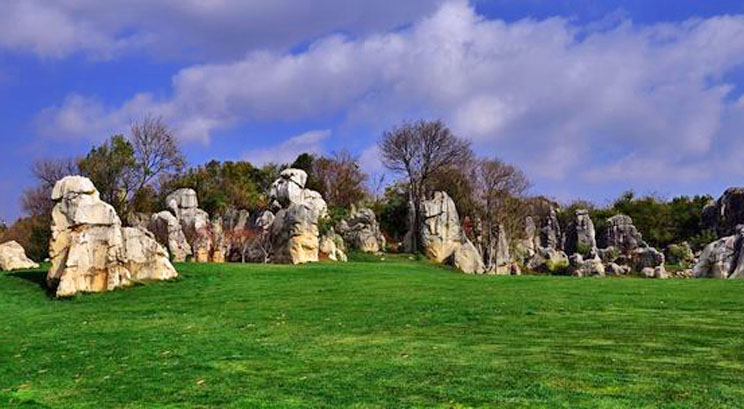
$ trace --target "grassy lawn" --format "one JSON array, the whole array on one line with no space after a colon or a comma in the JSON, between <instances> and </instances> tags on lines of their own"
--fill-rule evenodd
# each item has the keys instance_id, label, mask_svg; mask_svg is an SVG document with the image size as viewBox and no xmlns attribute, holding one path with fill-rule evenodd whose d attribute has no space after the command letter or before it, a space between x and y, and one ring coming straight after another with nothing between
<instances>
[{"instance_id":1,"label":"grassy lawn","mask_svg":"<svg viewBox=\"0 0 744 409\"><path fill-rule=\"evenodd\" d=\"M565 277L473 277L399 257L376 262L298 266L178 264L181 280L62 300L50 299L41 285L44 271L0 274L0 407L59 408L136 408L229 407L297 408L316 407L392 408L414 407L601 408L740 408L744 406L744 281L605 279L577 279Z\"/></svg>"}]
</instances>

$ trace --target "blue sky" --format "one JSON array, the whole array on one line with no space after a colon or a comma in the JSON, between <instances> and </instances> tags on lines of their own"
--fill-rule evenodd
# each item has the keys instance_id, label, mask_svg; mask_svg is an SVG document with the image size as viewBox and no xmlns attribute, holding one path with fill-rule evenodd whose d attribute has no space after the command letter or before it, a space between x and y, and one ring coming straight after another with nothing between
<instances>
[{"instance_id":1,"label":"blue sky","mask_svg":"<svg viewBox=\"0 0 744 409\"><path fill-rule=\"evenodd\" d=\"M700 193L719 195L725 187L744 183L744 1L691 1L431 0L392 1L322 0L307 2L284 0L225 1L65 0L0 0L0 139L8 158L0 163L0 217L11 221L20 215L19 194L33 182L28 166L37 158L79 155L147 113L162 115L178 133L192 165L212 160L284 161L305 150L323 153L346 148L359 156L367 172L381 172L374 145L383 130L405 119L442 118L460 135L472 140L479 155L500 157L523 168L533 182L532 192L567 200L583 197L601 204L627 189L667 196Z\"/></svg>"}]
</instances>

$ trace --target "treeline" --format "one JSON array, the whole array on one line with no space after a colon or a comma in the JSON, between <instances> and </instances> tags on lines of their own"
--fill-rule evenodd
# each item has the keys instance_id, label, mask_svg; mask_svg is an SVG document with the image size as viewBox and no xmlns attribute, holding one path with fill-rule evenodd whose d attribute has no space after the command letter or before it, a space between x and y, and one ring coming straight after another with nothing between
<instances>
[{"instance_id":1,"label":"treeline","mask_svg":"<svg viewBox=\"0 0 744 409\"><path fill-rule=\"evenodd\" d=\"M51 191L56 181L69 174L79 174L89 177L100 191L103 200L113 205L125 224L137 213L152 213L165 209L165 197L177 188L188 187L197 191L200 207L213 216L223 215L231 209L244 209L254 212L269 208L266 192L282 170L288 167L300 168L308 173L307 187L321 193L328 203L331 217L337 220L346 216L351 206L359 204L373 208L391 246L404 241L410 226L414 227L412 250L416 249L416 230L421 223L418 213L420 202L438 190L446 191L456 203L464 229L470 237L478 236L487 252L502 228L513 241L524 237L525 217L545 215L551 207L560 208L559 217L565 226L577 207L589 209L601 241L606 219L615 214L625 214L632 217L636 226L650 245L661 248L669 244L688 240L696 249L715 239L715 233L705 228L701 219L702 209L712 198L708 196L682 196L667 200L652 196L636 197L631 191L622 195L608 206L599 207L587 202L578 202L562 207L545 197L527 195L531 183L521 170L496 158L478 158L466 140L455 135L441 121L421 121L402 124L384 133L379 143L383 164L396 178L381 193L377 191L382 184L382 178L372 179L360 169L357 158L345 151L323 156L301 153L293 163L272 163L259 167L245 161L213 161L189 168L175 135L160 118L148 117L132 125L128 135L114 135L82 157L39 161L31 167L38 184L25 191L21 200L25 216L2 230L0 241L15 240L22 244L33 259L42 260L47 257L52 208Z\"/></svg>"}]
</instances>

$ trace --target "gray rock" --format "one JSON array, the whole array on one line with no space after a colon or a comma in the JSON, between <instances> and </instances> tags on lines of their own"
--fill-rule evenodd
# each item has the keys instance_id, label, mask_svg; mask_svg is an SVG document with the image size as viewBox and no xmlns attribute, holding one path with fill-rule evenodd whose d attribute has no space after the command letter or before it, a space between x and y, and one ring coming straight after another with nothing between
<instances>
[{"instance_id":1,"label":"gray rock","mask_svg":"<svg viewBox=\"0 0 744 409\"><path fill-rule=\"evenodd\" d=\"M737 226L736 235L724 237L707 245L700 256L699 260L693 269L693 276L700 278L735 279L740 279L744 278L744 226Z\"/></svg>"},{"instance_id":2,"label":"gray rock","mask_svg":"<svg viewBox=\"0 0 744 409\"><path fill-rule=\"evenodd\" d=\"M559 223L555 209L551 207L547 216L543 221L542 225L539 232L539 241L538 246L545 247L551 249L558 250L563 248L562 243L562 237L560 223Z\"/></svg>"},{"instance_id":3,"label":"gray rock","mask_svg":"<svg viewBox=\"0 0 744 409\"><path fill-rule=\"evenodd\" d=\"M720 198L716 201L708 204L703 211L703 220L707 227L715 229L719 236L727 236L735 234L737 225L744 224L744 188L740 187L733 187L726 190Z\"/></svg>"},{"instance_id":4,"label":"gray rock","mask_svg":"<svg viewBox=\"0 0 744 409\"><path fill-rule=\"evenodd\" d=\"M639 248L634 251L632 255L632 261L636 271L640 271L647 267L654 268L664 265L665 259L664 254L652 247L646 247L644 248Z\"/></svg>"},{"instance_id":5,"label":"gray rock","mask_svg":"<svg viewBox=\"0 0 744 409\"><path fill-rule=\"evenodd\" d=\"M635 227L631 218L625 215L616 215L608 219L606 228L603 239L605 246L610 247L614 247L623 254L630 254L636 249L640 247L647 247L643 241L642 236Z\"/></svg>"},{"instance_id":6,"label":"gray rock","mask_svg":"<svg viewBox=\"0 0 744 409\"><path fill-rule=\"evenodd\" d=\"M344 220L336 227L350 247L368 253L375 253L383 250L386 244L386 240L382 233L373 210L366 208L357 209L353 206L348 220Z\"/></svg>"},{"instance_id":7,"label":"gray rock","mask_svg":"<svg viewBox=\"0 0 744 409\"><path fill-rule=\"evenodd\" d=\"M150 221L147 226L147 230L153 233L158 242L168 248L172 260L176 262L182 262L192 255L192 249L184 234L180 223L176 217L168 211L163 211L152 215Z\"/></svg>"},{"instance_id":8,"label":"gray rock","mask_svg":"<svg viewBox=\"0 0 744 409\"><path fill-rule=\"evenodd\" d=\"M596 235L594 225L589 215L588 209L577 209L575 213L575 218L569 225L567 229L565 246L564 250L567 254L580 253L584 255L593 255L597 254L597 250Z\"/></svg>"}]
</instances>

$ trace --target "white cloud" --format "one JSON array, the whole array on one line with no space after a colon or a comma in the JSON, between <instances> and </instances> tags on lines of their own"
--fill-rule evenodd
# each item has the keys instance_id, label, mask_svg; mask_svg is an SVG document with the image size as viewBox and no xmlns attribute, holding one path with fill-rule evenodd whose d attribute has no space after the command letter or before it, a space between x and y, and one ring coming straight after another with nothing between
<instances>
[{"instance_id":1,"label":"white cloud","mask_svg":"<svg viewBox=\"0 0 744 409\"><path fill-rule=\"evenodd\" d=\"M97 58L107 58L130 50L147 50L157 56L199 58L236 58L244 55L247 50L272 47L287 48L338 30L361 35L377 30L386 30L409 22L416 17L434 8L440 0L408 0L404 1L328 0L307 1L285 0L164 0L160 1L142 0L3 0L0 16L0 47L31 52L44 57L63 57L80 51Z\"/></svg>"},{"instance_id":2,"label":"white cloud","mask_svg":"<svg viewBox=\"0 0 744 409\"><path fill-rule=\"evenodd\" d=\"M306 153L320 154L324 151L323 142L331 136L331 130L312 130L299 135L294 136L276 146L263 149L249 150L243 155L245 160L247 160L255 165L263 165L269 163L275 163L280 164L293 162L299 154Z\"/></svg>"},{"instance_id":3,"label":"white cloud","mask_svg":"<svg viewBox=\"0 0 744 409\"><path fill-rule=\"evenodd\" d=\"M181 71L173 78L173 94L162 101L142 93L114 110L80 105L73 99L47 112L52 124L70 134L84 134L85 124L116 127L132 112L150 110L164 114L187 138L208 141L213 131L245 121L300 120L338 114L350 121L386 126L407 118L441 117L459 134L473 140L480 154L500 154L524 167L531 176L554 180L581 177L588 181L643 178L647 172L668 173L671 179L689 177L678 165L696 172L712 162L721 163L721 148L730 144L733 133L721 131L731 119L731 86L724 81L725 75L744 64L744 16L724 16L678 23L637 26L626 19L615 25L577 26L564 19L526 20L510 23L480 17L466 1L449 1L428 17L422 18L406 29L355 37L332 35L313 42L304 53L256 51L234 62L196 65Z\"/></svg>"}]
</instances>

